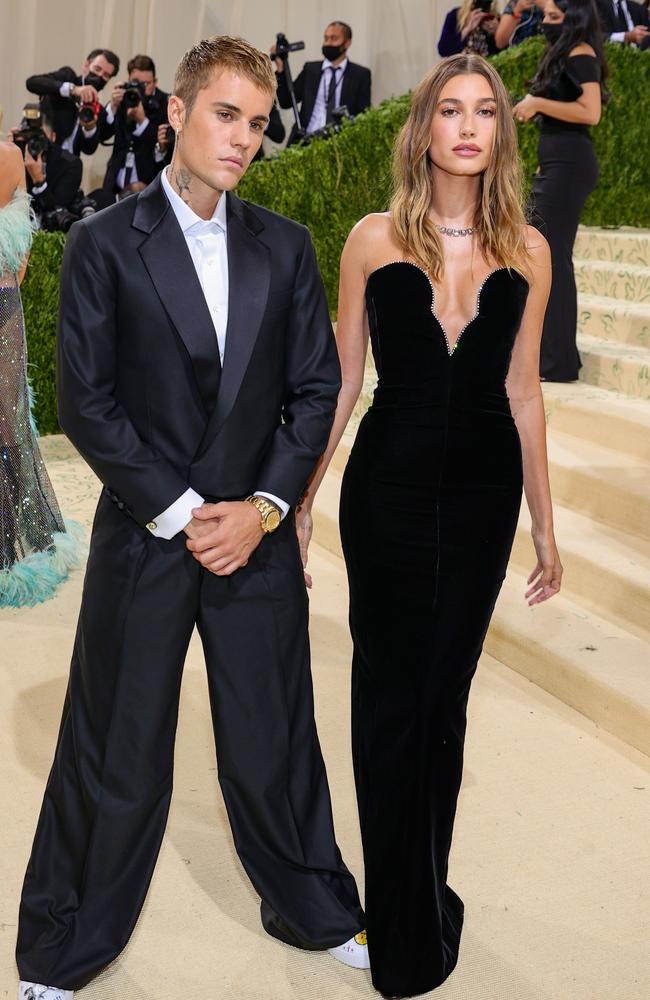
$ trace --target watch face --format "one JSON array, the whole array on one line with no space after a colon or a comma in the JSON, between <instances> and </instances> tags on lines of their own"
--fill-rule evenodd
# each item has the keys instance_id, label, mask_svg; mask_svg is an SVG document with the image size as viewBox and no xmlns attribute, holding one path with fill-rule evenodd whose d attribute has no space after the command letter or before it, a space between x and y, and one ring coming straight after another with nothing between
<instances>
[{"instance_id":1,"label":"watch face","mask_svg":"<svg viewBox=\"0 0 650 1000\"><path fill-rule=\"evenodd\" d=\"M273 510L268 513L265 519L265 527L268 532L273 531L277 529L281 522L281 516L277 510Z\"/></svg>"}]
</instances>

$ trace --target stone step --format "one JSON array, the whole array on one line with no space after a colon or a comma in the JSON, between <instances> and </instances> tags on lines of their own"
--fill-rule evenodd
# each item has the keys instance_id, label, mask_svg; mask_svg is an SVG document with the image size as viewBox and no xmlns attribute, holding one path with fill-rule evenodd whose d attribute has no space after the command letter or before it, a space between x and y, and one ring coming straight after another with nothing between
<instances>
[{"instance_id":1,"label":"stone step","mask_svg":"<svg viewBox=\"0 0 650 1000\"><path fill-rule=\"evenodd\" d=\"M578 333L604 340L622 348L627 345L650 349L650 304L635 302L581 292L578 296Z\"/></svg>"},{"instance_id":2,"label":"stone step","mask_svg":"<svg viewBox=\"0 0 650 1000\"><path fill-rule=\"evenodd\" d=\"M488 653L585 715L604 729L645 753L650 755L650 685L648 681L648 665L650 661L650 645L560 594L541 605L529 609L523 597L526 587L525 577L510 571L498 600L485 644Z\"/></svg>"},{"instance_id":3,"label":"stone step","mask_svg":"<svg viewBox=\"0 0 650 1000\"><path fill-rule=\"evenodd\" d=\"M581 381L605 389L612 390L637 399L646 400L650 399L650 347L645 347L611 341L603 338L580 333L577 338L582 364L579 377Z\"/></svg>"},{"instance_id":4,"label":"stone step","mask_svg":"<svg viewBox=\"0 0 650 1000\"><path fill-rule=\"evenodd\" d=\"M555 430L548 435L549 474L554 502L627 534L650 540L650 498L648 466L631 456L584 439L577 438Z\"/></svg>"},{"instance_id":5,"label":"stone step","mask_svg":"<svg viewBox=\"0 0 650 1000\"><path fill-rule=\"evenodd\" d=\"M499 598L485 646L488 653L584 714L608 731L646 753L650 753L650 686L647 682L647 667L650 660L650 645L637 636L577 604L563 593L536 608L529 608L524 599L526 573L517 573L515 561ZM341 471L347 459L349 440L337 454L318 492L314 506L314 543L340 558L341 554L338 517Z\"/></svg>"},{"instance_id":6,"label":"stone step","mask_svg":"<svg viewBox=\"0 0 650 1000\"><path fill-rule=\"evenodd\" d=\"M650 305L650 267L620 262L576 260L574 266L578 293L612 298Z\"/></svg>"},{"instance_id":7,"label":"stone step","mask_svg":"<svg viewBox=\"0 0 650 1000\"><path fill-rule=\"evenodd\" d=\"M581 226L578 231L573 254L575 260L600 260L621 262L650 267L650 230L627 227L621 227L617 229L604 229L600 227L591 227Z\"/></svg>"},{"instance_id":8,"label":"stone step","mask_svg":"<svg viewBox=\"0 0 650 1000\"><path fill-rule=\"evenodd\" d=\"M596 440L605 447L626 453L650 465L650 408L646 400L630 398L621 394L582 382L565 384L548 382L542 385L547 422L550 432L558 431L588 440Z\"/></svg>"},{"instance_id":9,"label":"stone step","mask_svg":"<svg viewBox=\"0 0 650 1000\"><path fill-rule=\"evenodd\" d=\"M562 591L567 597L647 642L650 642L650 543L600 524L577 512L555 503L554 509L555 531L564 570ZM527 576L535 566L536 558L530 532L531 523L527 505L523 503L510 563L523 575Z\"/></svg>"}]
</instances>

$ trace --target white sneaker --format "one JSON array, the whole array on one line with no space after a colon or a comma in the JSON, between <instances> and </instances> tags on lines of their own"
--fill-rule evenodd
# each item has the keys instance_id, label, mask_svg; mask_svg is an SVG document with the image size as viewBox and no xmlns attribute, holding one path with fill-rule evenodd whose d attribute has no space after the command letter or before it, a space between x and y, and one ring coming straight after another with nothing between
<instances>
[{"instance_id":1,"label":"white sneaker","mask_svg":"<svg viewBox=\"0 0 650 1000\"><path fill-rule=\"evenodd\" d=\"M73 991L59 989L55 987L46 986L39 984L20 981L18 996L18 1000L73 1000Z\"/></svg>"},{"instance_id":2,"label":"white sneaker","mask_svg":"<svg viewBox=\"0 0 650 1000\"><path fill-rule=\"evenodd\" d=\"M370 968L370 963L367 942L366 932L364 929L342 945L328 949L328 953L333 957L344 964L359 969L366 969Z\"/></svg>"}]
</instances>

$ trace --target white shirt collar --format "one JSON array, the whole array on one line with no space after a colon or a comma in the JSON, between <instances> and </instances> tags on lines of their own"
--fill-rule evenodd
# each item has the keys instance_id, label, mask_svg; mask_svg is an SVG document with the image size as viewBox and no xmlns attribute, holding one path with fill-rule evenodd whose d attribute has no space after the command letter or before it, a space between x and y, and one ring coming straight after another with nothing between
<instances>
[{"instance_id":1,"label":"white shirt collar","mask_svg":"<svg viewBox=\"0 0 650 1000\"><path fill-rule=\"evenodd\" d=\"M195 226L205 229L206 225L214 224L224 232L227 232L227 201L225 191L220 197L211 219L205 220L198 216L173 188L167 176L167 168L164 168L161 174L161 183L183 233L193 235L187 232Z\"/></svg>"},{"instance_id":2,"label":"white shirt collar","mask_svg":"<svg viewBox=\"0 0 650 1000\"><path fill-rule=\"evenodd\" d=\"M322 70L329 68L333 68L339 70L343 73L347 67L349 61L347 57L336 67L329 59L323 59L322 66L321 65Z\"/></svg>"}]
</instances>

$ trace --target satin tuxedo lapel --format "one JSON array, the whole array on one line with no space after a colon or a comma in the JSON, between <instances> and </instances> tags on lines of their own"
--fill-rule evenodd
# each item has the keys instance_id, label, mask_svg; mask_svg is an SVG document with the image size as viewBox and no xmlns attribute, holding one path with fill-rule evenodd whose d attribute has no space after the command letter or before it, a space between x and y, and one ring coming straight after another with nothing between
<instances>
[{"instance_id":1,"label":"satin tuxedo lapel","mask_svg":"<svg viewBox=\"0 0 650 1000\"><path fill-rule=\"evenodd\" d=\"M252 354L266 308L271 276L271 258L269 248L258 239L257 235L263 228L261 221L243 202L229 192L227 196L227 232L229 287L229 305L223 369L217 404L212 414L200 452L210 443L225 421L233 407Z\"/></svg>"},{"instance_id":2,"label":"satin tuxedo lapel","mask_svg":"<svg viewBox=\"0 0 650 1000\"><path fill-rule=\"evenodd\" d=\"M202 400L208 414L213 412L218 395L221 375L221 367L217 338L208 307L189 251L181 229L165 195L159 177L139 196L132 225L149 235L138 249L158 295L189 355Z\"/></svg>"}]
</instances>

